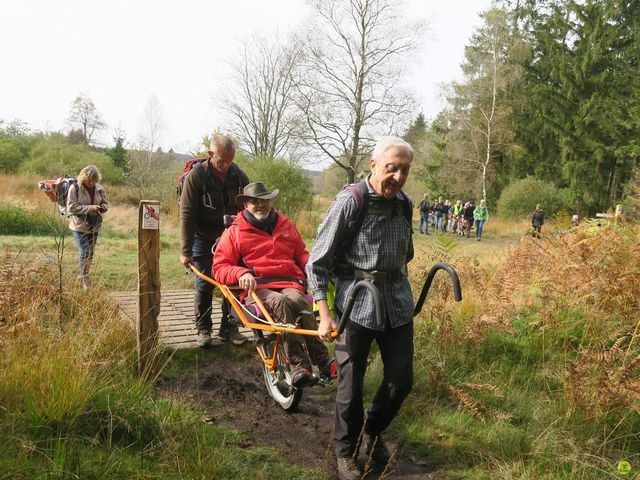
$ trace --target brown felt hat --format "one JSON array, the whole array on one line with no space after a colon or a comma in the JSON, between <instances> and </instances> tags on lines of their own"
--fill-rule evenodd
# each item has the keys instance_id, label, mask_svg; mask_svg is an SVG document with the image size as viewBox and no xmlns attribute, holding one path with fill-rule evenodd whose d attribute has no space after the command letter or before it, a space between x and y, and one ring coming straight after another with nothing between
<instances>
[{"instance_id":1,"label":"brown felt hat","mask_svg":"<svg viewBox=\"0 0 640 480\"><path fill-rule=\"evenodd\" d=\"M279 194L279 190L275 189L271 192L267 190L266 186L261 182L254 182L256 183L251 183L244 187L242 194L238 194L235 199L236 204L240 210L241 209L244 208L244 203L250 199L253 198L269 200L275 198Z\"/></svg>"}]
</instances>

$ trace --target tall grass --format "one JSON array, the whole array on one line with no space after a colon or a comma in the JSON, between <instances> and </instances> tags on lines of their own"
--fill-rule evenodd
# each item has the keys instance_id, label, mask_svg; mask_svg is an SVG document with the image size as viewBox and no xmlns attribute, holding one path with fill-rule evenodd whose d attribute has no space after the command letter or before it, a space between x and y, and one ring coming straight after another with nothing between
<instances>
[{"instance_id":1,"label":"tall grass","mask_svg":"<svg viewBox=\"0 0 640 480\"><path fill-rule=\"evenodd\" d=\"M520 479L588 479L617 478L616 464L623 459L632 463L634 479L640 472L640 284L638 226L613 224L601 229L587 224L569 234L540 241L525 238L504 256L498 268L484 268L483 259L457 257L453 248L437 244L428 251L422 245L416 256L447 260L454 264L462 279L465 298L461 304L452 306L450 285L443 279L436 281L423 314L416 320L415 386L394 428L404 443L435 465L444 465L455 478ZM382 372L376 360L377 374L368 384L372 389ZM414 284L423 278L424 272L414 268Z\"/></svg>"},{"instance_id":2,"label":"tall grass","mask_svg":"<svg viewBox=\"0 0 640 480\"><path fill-rule=\"evenodd\" d=\"M66 278L62 290L58 287L56 267L5 255L0 272L0 452L1 478L295 478L319 478L318 472L309 472L284 464L271 449L242 449L240 434L205 424L199 414L178 400L154 397L151 383L135 376L136 356L135 333L131 325L119 319L114 302L99 287L87 295L75 288L71 278Z\"/></svg>"}]
</instances>

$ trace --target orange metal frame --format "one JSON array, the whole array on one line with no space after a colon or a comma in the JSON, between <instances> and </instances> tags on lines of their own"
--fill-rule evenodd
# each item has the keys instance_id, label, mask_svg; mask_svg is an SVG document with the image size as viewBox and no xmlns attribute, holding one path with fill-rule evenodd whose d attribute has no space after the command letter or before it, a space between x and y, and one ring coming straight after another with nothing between
<instances>
[{"instance_id":1,"label":"orange metal frame","mask_svg":"<svg viewBox=\"0 0 640 480\"><path fill-rule=\"evenodd\" d=\"M245 313L244 306L237 297L233 294L232 290L242 290L239 286L235 285L229 286L218 282L206 275L202 273L191 264L190 267L194 274L218 288L223 295L228 301L245 328L266 331L277 335L272 356L267 358L264 351L259 345L255 347L262 361L274 374L276 370L276 359L281 347L281 338L283 334L292 333L301 335L318 336L318 332L313 330L294 328L282 325L275 322L255 292L250 293L252 298L264 316L266 323L258 323L250 321Z\"/></svg>"}]
</instances>

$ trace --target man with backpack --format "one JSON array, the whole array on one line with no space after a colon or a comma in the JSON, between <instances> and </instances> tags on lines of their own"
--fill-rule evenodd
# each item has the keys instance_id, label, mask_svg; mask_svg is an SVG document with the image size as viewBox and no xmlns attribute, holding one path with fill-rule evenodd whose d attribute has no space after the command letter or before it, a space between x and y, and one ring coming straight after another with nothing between
<instances>
[{"instance_id":1,"label":"man with backpack","mask_svg":"<svg viewBox=\"0 0 640 480\"><path fill-rule=\"evenodd\" d=\"M413 379L413 301L406 265L413 255L411 218L412 202L402 190L407 179L413 157L412 147L399 137L382 137L377 142L370 161L371 172L363 182L343 189L336 197L326 215L313 247L307 267L309 287L318 305L320 317L319 334L322 340L331 341L336 324L327 304L327 289L332 276L337 278L335 306L337 313L344 311L354 285L362 278L370 279L379 290L385 311L381 313L385 324L377 325L372 294L366 290L358 294L346 328L336 342L335 353L338 366L338 380L335 419L335 447L339 479L360 479L362 473L357 460L356 446L363 428L362 443L365 453L371 457L371 465L380 468L389 462L390 454L381 436L396 415L412 387ZM374 339L378 344L384 364L384 377L365 417L363 406L363 383L369 351Z\"/></svg>"},{"instance_id":2,"label":"man with backpack","mask_svg":"<svg viewBox=\"0 0 640 480\"><path fill-rule=\"evenodd\" d=\"M423 224L425 228L424 234L429 235L429 216L430 206L427 193L425 193L418 207L420 218L419 226L419 230L420 234L423 234Z\"/></svg>"},{"instance_id":3,"label":"man with backpack","mask_svg":"<svg viewBox=\"0 0 640 480\"><path fill-rule=\"evenodd\" d=\"M474 221L474 215L475 205L472 199L465 204L462 212L462 216L464 220L465 228L463 234L465 236L468 238L470 232L473 227Z\"/></svg>"},{"instance_id":4,"label":"man with backpack","mask_svg":"<svg viewBox=\"0 0 640 480\"><path fill-rule=\"evenodd\" d=\"M238 209L235 202L235 198L249 182L247 175L233 162L235 155L235 146L232 140L224 135L216 135L211 141L207 159L202 162L193 164L193 168L184 176L180 201L181 251L180 262L187 267L191 264L207 276L211 276L212 264L212 247L224 230L224 215L237 215ZM211 331L212 327L211 312L214 286L196 276L194 301L195 319L198 336L197 346L206 347L211 346ZM237 325L230 325L226 304L223 303L222 321L218 335L221 339L240 345L247 340L239 333Z\"/></svg>"},{"instance_id":5,"label":"man with backpack","mask_svg":"<svg viewBox=\"0 0 640 480\"><path fill-rule=\"evenodd\" d=\"M435 228L436 234L441 228L444 233L446 227L446 216L448 212L448 209L443 201L442 197L438 197L438 201L434 204L433 208L435 220Z\"/></svg>"}]
</instances>

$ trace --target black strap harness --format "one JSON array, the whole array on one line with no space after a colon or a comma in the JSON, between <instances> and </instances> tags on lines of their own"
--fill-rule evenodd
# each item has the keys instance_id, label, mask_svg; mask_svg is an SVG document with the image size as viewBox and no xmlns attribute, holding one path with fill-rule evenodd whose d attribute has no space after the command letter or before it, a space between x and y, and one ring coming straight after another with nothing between
<instances>
[{"instance_id":1,"label":"black strap harness","mask_svg":"<svg viewBox=\"0 0 640 480\"><path fill-rule=\"evenodd\" d=\"M357 207L357 212L353 219L348 222L348 229L336 250L336 256L334 260L334 275L340 279L369 279L381 283L393 283L399 281L403 278L403 270L397 269L386 271L365 271L356 268L345 259L346 253L350 250L367 214L372 213L380 217L392 217L401 215L406 219L408 226L412 229L412 204L410 198L401 191L402 200L395 198L390 200L370 195L366 179L345 187L355 199ZM407 257L407 262L413 258L413 242L410 241Z\"/></svg>"}]
</instances>

